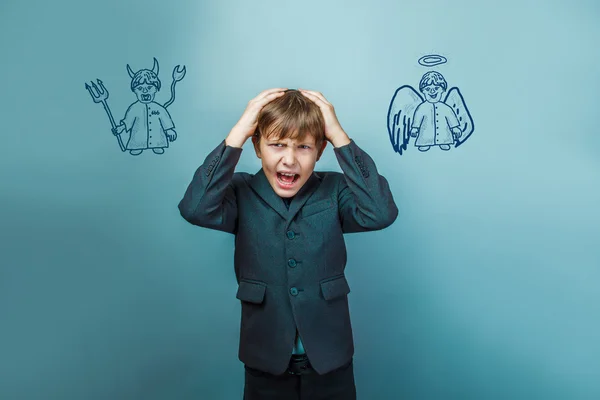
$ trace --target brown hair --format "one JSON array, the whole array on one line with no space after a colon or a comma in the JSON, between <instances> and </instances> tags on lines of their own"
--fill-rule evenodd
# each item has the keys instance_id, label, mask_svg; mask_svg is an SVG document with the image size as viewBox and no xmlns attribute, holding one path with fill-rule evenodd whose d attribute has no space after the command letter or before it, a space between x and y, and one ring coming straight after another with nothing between
<instances>
[{"instance_id":1,"label":"brown hair","mask_svg":"<svg viewBox=\"0 0 600 400\"><path fill-rule=\"evenodd\" d=\"M319 151L319 156L321 147L325 139L325 122L320 108L311 100L307 98L298 91L294 89L288 89L284 95L272 101L263 107L257 118L257 128L254 135L256 138L255 146L259 146L262 137L269 138L276 138L281 139L286 138L304 140L307 135L311 135L315 138L316 147Z\"/></svg>"}]
</instances>

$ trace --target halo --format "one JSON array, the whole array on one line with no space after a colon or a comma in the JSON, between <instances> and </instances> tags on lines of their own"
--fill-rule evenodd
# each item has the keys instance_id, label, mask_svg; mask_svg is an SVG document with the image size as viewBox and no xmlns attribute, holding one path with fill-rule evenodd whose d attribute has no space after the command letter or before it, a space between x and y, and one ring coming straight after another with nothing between
<instances>
[{"instance_id":1,"label":"halo","mask_svg":"<svg viewBox=\"0 0 600 400\"><path fill-rule=\"evenodd\" d=\"M446 63L447 59L444 57L440 55L425 55L418 60L419 65L430 67L435 66Z\"/></svg>"}]
</instances>

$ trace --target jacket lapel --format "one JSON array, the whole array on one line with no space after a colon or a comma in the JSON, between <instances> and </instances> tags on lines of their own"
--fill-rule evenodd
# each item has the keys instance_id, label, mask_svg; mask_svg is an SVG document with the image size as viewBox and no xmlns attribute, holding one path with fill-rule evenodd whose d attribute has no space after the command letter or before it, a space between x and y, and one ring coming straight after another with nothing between
<instances>
[{"instance_id":1,"label":"jacket lapel","mask_svg":"<svg viewBox=\"0 0 600 400\"><path fill-rule=\"evenodd\" d=\"M288 210L282 198L277 195L271 186L262 168L250 179L250 185L253 190L272 208L283 218L287 220L293 218L318 187L321 181L319 177L313 172L309 178L295 196L292 200Z\"/></svg>"},{"instance_id":2,"label":"jacket lapel","mask_svg":"<svg viewBox=\"0 0 600 400\"><path fill-rule=\"evenodd\" d=\"M303 206L312 195L318 188L320 186L321 180L313 171L309 178L298 192L291 201L290 206L288 211L287 209L289 219L293 219L297 213ZM280 199L283 204L283 201L280 197Z\"/></svg>"}]
</instances>

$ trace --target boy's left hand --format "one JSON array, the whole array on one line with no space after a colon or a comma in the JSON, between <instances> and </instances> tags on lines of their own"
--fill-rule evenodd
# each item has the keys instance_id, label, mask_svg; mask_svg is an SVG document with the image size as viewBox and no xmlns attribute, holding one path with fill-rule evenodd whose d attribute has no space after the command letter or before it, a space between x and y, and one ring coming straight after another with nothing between
<instances>
[{"instance_id":1,"label":"boy's left hand","mask_svg":"<svg viewBox=\"0 0 600 400\"><path fill-rule=\"evenodd\" d=\"M348 136L342 128L337 118L333 105L327 101L323 95L319 92L302 89L298 89L303 95L318 105L322 112L325 124L325 136L327 140L331 142L334 147L340 147L351 142Z\"/></svg>"}]
</instances>

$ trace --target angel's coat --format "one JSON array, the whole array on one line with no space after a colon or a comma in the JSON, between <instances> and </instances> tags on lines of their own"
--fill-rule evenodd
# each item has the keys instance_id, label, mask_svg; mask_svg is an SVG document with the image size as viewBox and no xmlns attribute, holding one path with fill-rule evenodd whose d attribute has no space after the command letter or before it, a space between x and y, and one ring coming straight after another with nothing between
<instances>
[{"instance_id":1,"label":"angel's coat","mask_svg":"<svg viewBox=\"0 0 600 400\"><path fill-rule=\"evenodd\" d=\"M415 141L415 146L427 146L448 144L450 145L454 143L454 139L451 129L460 125L458 120L452 108L443 102L432 103L425 101L416 108L414 114L412 128L419 128L418 136Z\"/></svg>"}]
</instances>

